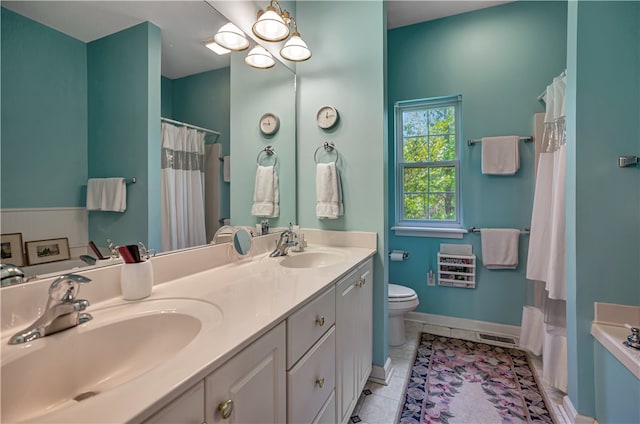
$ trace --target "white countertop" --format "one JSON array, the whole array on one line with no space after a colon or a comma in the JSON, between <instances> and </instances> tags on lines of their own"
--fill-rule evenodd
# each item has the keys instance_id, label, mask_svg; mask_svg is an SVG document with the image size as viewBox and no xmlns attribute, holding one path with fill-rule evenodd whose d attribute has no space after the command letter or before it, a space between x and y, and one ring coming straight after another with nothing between
<instances>
[{"instance_id":1,"label":"white countertop","mask_svg":"<svg viewBox=\"0 0 640 424\"><path fill-rule=\"evenodd\" d=\"M207 327L204 344L200 343L196 348L189 345L163 364L128 382L70 407L54 411L46 415L33 418L33 422L123 422L144 420L173 398L200 380L254 340L282 321L288 315L346 274L354 267L375 254L375 249L359 247L328 247L317 245L310 245L307 251L329 250L340 254L345 259L337 264L316 268L295 269L283 267L277 263L284 258L271 258L266 254L234 262L154 286L152 296L139 301L127 302L118 297L94 304L88 309L89 313L120 304L152 304L159 299L192 299L214 305L210 310L212 314L222 315L222 321L218 324ZM21 349L29 349L28 345L8 346L5 339L8 335L3 333L3 363ZM59 335L69 337L67 333L83 329L69 329ZM79 327L95 325L95 319ZM44 341L47 337L33 342L33 345Z\"/></svg>"}]
</instances>

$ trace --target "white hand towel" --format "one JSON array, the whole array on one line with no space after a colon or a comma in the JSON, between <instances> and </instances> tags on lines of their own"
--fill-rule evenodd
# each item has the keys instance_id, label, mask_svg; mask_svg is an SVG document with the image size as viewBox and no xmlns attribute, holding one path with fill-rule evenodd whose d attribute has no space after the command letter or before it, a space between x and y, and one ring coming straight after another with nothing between
<instances>
[{"instance_id":1,"label":"white hand towel","mask_svg":"<svg viewBox=\"0 0 640 424\"><path fill-rule=\"evenodd\" d=\"M316 208L316 216L321 219L326 218L331 219L335 219L339 216L343 215L342 191L340 177L334 161L329 163L318 163L316 169L316 195L317 199Z\"/></svg>"},{"instance_id":2,"label":"white hand towel","mask_svg":"<svg viewBox=\"0 0 640 424\"><path fill-rule=\"evenodd\" d=\"M124 178L119 177L117 178L105 178L89 179L87 186L87 210L123 212L126 210L126 184Z\"/></svg>"},{"instance_id":3,"label":"white hand towel","mask_svg":"<svg viewBox=\"0 0 640 424\"><path fill-rule=\"evenodd\" d=\"M94 178L88 180L87 188L86 205L87 210L101 210L102 204L102 196L104 181L103 179L92 179Z\"/></svg>"},{"instance_id":4,"label":"white hand towel","mask_svg":"<svg viewBox=\"0 0 640 424\"><path fill-rule=\"evenodd\" d=\"M101 210L106 211L124 212L126 209L126 183L124 178L105 178L104 180L102 196L102 205Z\"/></svg>"},{"instance_id":5,"label":"white hand towel","mask_svg":"<svg viewBox=\"0 0 640 424\"><path fill-rule=\"evenodd\" d=\"M519 136L503 136L499 137L488 137L482 138L482 173L494 175L514 175L518 170L520 165L519 152Z\"/></svg>"},{"instance_id":6,"label":"white hand towel","mask_svg":"<svg viewBox=\"0 0 640 424\"><path fill-rule=\"evenodd\" d=\"M274 218L279 216L279 192L277 172L273 166L257 166L254 192L253 203L251 212L253 216Z\"/></svg>"},{"instance_id":7,"label":"white hand towel","mask_svg":"<svg viewBox=\"0 0 640 424\"><path fill-rule=\"evenodd\" d=\"M518 255L518 250L520 231L517 229L480 229L483 261L483 265L488 269L517 269L519 260Z\"/></svg>"}]
</instances>

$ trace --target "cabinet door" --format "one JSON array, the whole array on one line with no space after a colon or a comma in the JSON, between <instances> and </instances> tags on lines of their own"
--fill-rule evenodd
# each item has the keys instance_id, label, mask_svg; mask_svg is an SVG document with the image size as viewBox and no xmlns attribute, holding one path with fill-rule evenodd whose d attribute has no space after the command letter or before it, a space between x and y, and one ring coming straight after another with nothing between
<instances>
[{"instance_id":1,"label":"cabinet door","mask_svg":"<svg viewBox=\"0 0 640 424\"><path fill-rule=\"evenodd\" d=\"M285 326L283 322L240 352L205 379L206 391L205 415L207 423L282 423L286 421L286 379L285 359L286 339Z\"/></svg>"},{"instance_id":2,"label":"cabinet door","mask_svg":"<svg viewBox=\"0 0 640 424\"><path fill-rule=\"evenodd\" d=\"M373 291L373 264L370 259L358 272L360 284L358 290L359 291L357 310L358 328L357 333L359 340L357 344L358 348L358 355L357 359L358 367L358 377L357 396L364 387L368 379L371 372L372 362L372 313Z\"/></svg>"},{"instance_id":3,"label":"cabinet door","mask_svg":"<svg viewBox=\"0 0 640 424\"><path fill-rule=\"evenodd\" d=\"M359 290L357 283L360 275L354 273L338 283L336 293L336 406L338 423L346 423L350 418L350 413L355 407L358 397L357 389L358 381L358 366L357 361L359 336L358 335L358 313L357 309Z\"/></svg>"},{"instance_id":4,"label":"cabinet door","mask_svg":"<svg viewBox=\"0 0 640 424\"><path fill-rule=\"evenodd\" d=\"M201 381L179 397L164 407L145 422L145 424L155 424L164 423L171 424L175 423L194 424L202 424L204 421L204 414L205 410L204 403L204 397L205 390L203 381Z\"/></svg>"}]
</instances>

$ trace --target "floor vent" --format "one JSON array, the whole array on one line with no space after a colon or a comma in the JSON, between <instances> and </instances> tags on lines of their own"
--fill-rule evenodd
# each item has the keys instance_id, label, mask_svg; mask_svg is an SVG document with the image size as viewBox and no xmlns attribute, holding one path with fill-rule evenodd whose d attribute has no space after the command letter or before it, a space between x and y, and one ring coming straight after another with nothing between
<instances>
[{"instance_id":1,"label":"floor vent","mask_svg":"<svg viewBox=\"0 0 640 424\"><path fill-rule=\"evenodd\" d=\"M481 333L478 333L478 335L479 339L487 341L491 341L509 344L514 345L516 345L516 342L514 338L509 337L499 336Z\"/></svg>"}]
</instances>

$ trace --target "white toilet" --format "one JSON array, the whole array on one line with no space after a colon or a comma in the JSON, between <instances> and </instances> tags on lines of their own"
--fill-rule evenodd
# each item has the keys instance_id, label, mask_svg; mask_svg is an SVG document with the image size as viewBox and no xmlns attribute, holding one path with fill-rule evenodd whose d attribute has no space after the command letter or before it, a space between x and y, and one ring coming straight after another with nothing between
<instances>
[{"instance_id":1,"label":"white toilet","mask_svg":"<svg viewBox=\"0 0 640 424\"><path fill-rule=\"evenodd\" d=\"M403 286L395 284L388 284L388 311L389 315L388 326L388 344L392 346L398 346L405 343L404 320L404 315L408 312L413 311L419 304L419 300L417 295L413 289Z\"/></svg>"}]
</instances>

